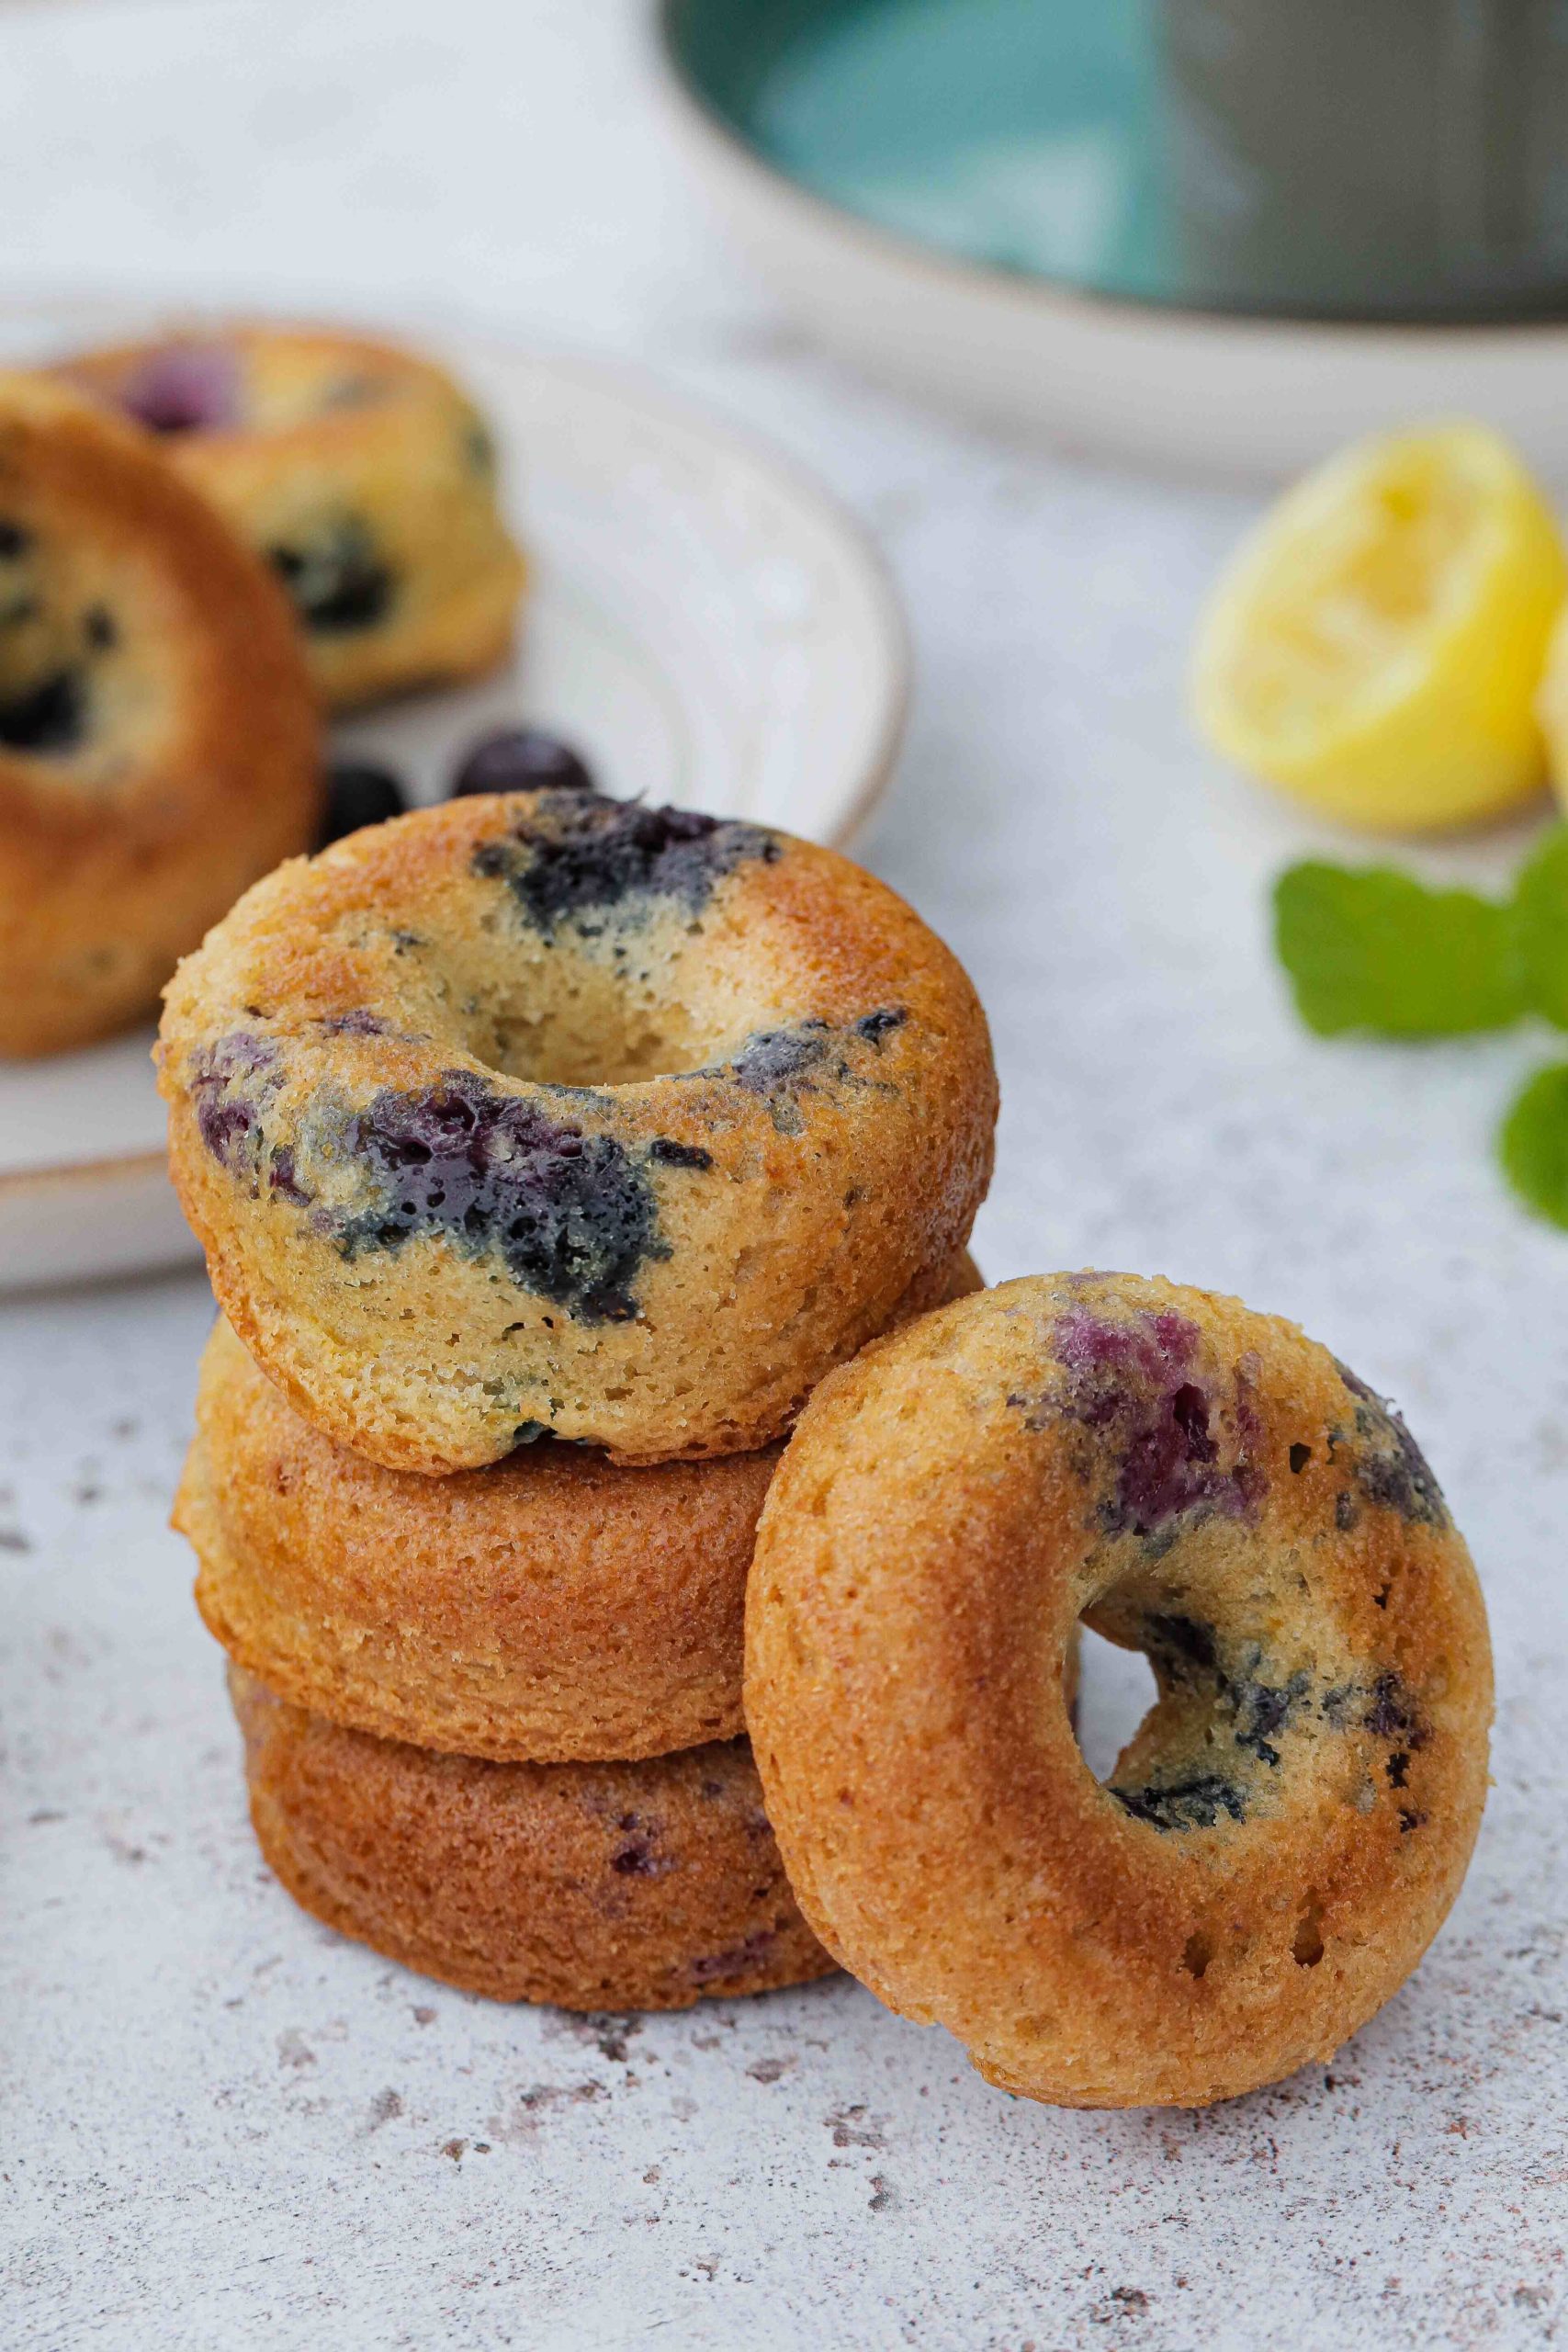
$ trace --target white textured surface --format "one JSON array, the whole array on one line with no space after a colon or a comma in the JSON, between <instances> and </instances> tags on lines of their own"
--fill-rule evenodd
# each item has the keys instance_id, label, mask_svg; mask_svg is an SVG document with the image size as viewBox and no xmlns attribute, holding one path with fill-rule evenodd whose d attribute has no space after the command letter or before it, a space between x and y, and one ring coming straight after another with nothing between
<instances>
[{"instance_id":1,"label":"white textured surface","mask_svg":"<svg viewBox=\"0 0 1568 2352\"><path fill-rule=\"evenodd\" d=\"M998 1180L978 1241L992 1274L1090 1261L1194 1277L1292 1313L1407 1405L1474 1545L1493 1605L1502 1692L1493 1804L1461 1905L1419 1975L1331 2069L1201 2117L1052 2113L988 2092L942 2036L900 2024L849 1984L618 2027L492 2008L416 1981L316 1929L266 1881L249 1841L216 1657L191 1612L183 1548L164 1529L208 1306L194 1277L12 1305L0 1313L0 1555L5 1833L0 1856L0 2341L24 2347L565 2347L656 2345L1195 2347L1538 2345L1561 2334L1568 2209L1563 1721L1568 1710L1568 1242L1523 1221L1491 1176L1487 1130L1531 1039L1404 1054L1311 1044L1288 1019L1264 953L1263 881L1308 831L1204 767L1181 724L1178 673L1194 598L1241 509L974 441L865 392L802 349L718 256L642 107L626 6L181 4L159 9L64 7L0 17L0 178L12 270L123 291L265 292L405 315L444 305L647 357L812 460L881 533L910 604L922 678L902 782L866 850L967 958L993 1013L1007 1100Z\"/></svg>"}]
</instances>

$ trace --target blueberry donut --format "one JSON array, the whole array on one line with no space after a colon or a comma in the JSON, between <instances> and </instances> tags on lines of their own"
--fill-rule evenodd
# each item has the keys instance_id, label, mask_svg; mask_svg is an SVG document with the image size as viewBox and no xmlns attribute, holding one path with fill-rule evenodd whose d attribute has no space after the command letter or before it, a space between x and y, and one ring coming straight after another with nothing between
<instances>
[{"instance_id":1,"label":"blueberry donut","mask_svg":"<svg viewBox=\"0 0 1568 2352\"><path fill-rule=\"evenodd\" d=\"M321 798L316 707L285 600L274 581L213 512L143 442L78 396L38 378L0 378L0 1054L29 1057L83 1045L150 1014L175 962L253 880L312 839Z\"/></svg>"},{"instance_id":2,"label":"blueberry donut","mask_svg":"<svg viewBox=\"0 0 1568 2352\"><path fill-rule=\"evenodd\" d=\"M909 1285L936 1274L964 1243L989 1176L997 1091L986 1024L969 981L950 954L896 895L838 854L758 827L564 790L459 800L355 834L258 884L184 965L168 990L160 1052L175 1180L227 1317L254 1355L326 1435L387 1466L434 1474L489 1464L545 1433L604 1445L621 1463L750 1451L779 1437L820 1374L886 1328Z\"/></svg>"},{"instance_id":3,"label":"blueberry donut","mask_svg":"<svg viewBox=\"0 0 1568 2352\"><path fill-rule=\"evenodd\" d=\"M757 1522L779 1449L619 1469L596 1451L545 1441L490 1467L435 1479L385 1469L333 1445L294 1411L220 1318L202 1361L194 1441L175 1503L175 1521L198 1554L197 1603L208 1627L237 1663L310 1712L375 1735L492 1760L637 1759L740 1733L743 1601ZM931 1290L953 1297L979 1283L965 1256Z\"/></svg>"},{"instance_id":4,"label":"blueberry donut","mask_svg":"<svg viewBox=\"0 0 1568 2352\"><path fill-rule=\"evenodd\" d=\"M770 1812L801 1908L829 1949L898 2012L951 2028L987 2080L1031 2098L1077 2106L1205 2105L1327 2059L1404 1982L1446 1916L1464 1874L1484 1802L1492 1686L1486 1621L1472 1566L1427 1465L1399 1416L1296 1328L1221 1297L1132 1276L1089 1274L1014 1281L933 1314L831 1375L807 1405L765 1505L748 1601L745 1705ZM1150 1659L1158 1699L1101 1787L1084 1765L1056 1690L1064 1647L1078 1621Z\"/></svg>"},{"instance_id":5,"label":"blueberry donut","mask_svg":"<svg viewBox=\"0 0 1568 2352\"><path fill-rule=\"evenodd\" d=\"M499 510L496 452L486 424L466 394L440 369L407 352L343 334L254 325L167 338L84 355L62 373L158 438L167 456L276 571L295 607L320 695L333 710L423 685L483 674L504 659L512 640L524 570Z\"/></svg>"},{"instance_id":6,"label":"blueberry donut","mask_svg":"<svg viewBox=\"0 0 1568 2352\"><path fill-rule=\"evenodd\" d=\"M329 1926L414 1971L496 2000L549 2003L578 2010L681 2009L705 1998L747 1995L824 1976L834 1965L805 1925L784 1874L746 1741L732 1739L641 1762L547 1765L480 1761L369 1736L302 1712L235 1668L230 1689L244 1738L252 1820L265 1859L295 1901Z\"/></svg>"}]
</instances>

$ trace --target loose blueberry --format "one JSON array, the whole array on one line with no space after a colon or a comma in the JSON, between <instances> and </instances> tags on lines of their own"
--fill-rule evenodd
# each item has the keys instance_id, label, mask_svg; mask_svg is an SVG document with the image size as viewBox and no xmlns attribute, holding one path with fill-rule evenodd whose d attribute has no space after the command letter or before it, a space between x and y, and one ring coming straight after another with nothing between
<instances>
[{"instance_id":1,"label":"loose blueberry","mask_svg":"<svg viewBox=\"0 0 1568 2352\"><path fill-rule=\"evenodd\" d=\"M345 763L334 764L328 772L327 804L318 846L322 847L351 833L404 813L408 804L399 779L386 769L367 763Z\"/></svg>"},{"instance_id":2,"label":"loose blueberry","mask_svg":"<svg viewBox=\"0 0 1568 2352\"><path fill-rule=\"evenodd\" d=\"M514 728L497 730L477 741L457 769L451 794L453 797L512 791L547 789L594 792L597 787L590 768L579 753L567 743L539 729Z\"/></svg>"}]
</instances>

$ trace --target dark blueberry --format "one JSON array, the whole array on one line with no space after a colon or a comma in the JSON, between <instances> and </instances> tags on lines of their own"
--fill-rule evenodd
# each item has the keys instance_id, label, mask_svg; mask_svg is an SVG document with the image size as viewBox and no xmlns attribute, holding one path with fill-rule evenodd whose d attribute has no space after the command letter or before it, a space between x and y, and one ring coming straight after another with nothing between
<instances>
[{"instance_id":1,"label":"dark blueberry","mask_svg":"<svg viewBox=\"0 0 1568 2352\"><path fill-rule=\"evenodd\" d=\"M474 471L488 476L493 472L496 463L496 448L492 435L484 424L476 421L465 427L462 436L462 447L465 458Z\"/></svg>"},{"instance_id":2,"label":"dark blueberry","mask_svg":"<svg viewBox=\"0 0 1568 2352\"><path fill-rule=\"evenodd\" d=\"M162 435L225 428L239 423L241 401L240 374L234 353L220 345L176 345L150 354L119 386L118 405L146 428Z\"/></svg>"},{"instance_id":3,"label":"dark blueberry","mask_svg":"<svg viewBox=\"0 0 1568 2352\"><path fill-rule=\"evenodd\" d=\"M1357 1449L1354 1465L1356 1480L1371 1501L1397 1512L1404 1520L1444 1528L1449 1522L1447 1506L1435 1476L1401 1415L1341 1363L1337 1366L1347 1387L1357 1400L1356 1434L1363 1442Z\"/></svg>"},{"instance_id":4,"label":"dark blueberry","mask_svg":"<svg viewBox=\"0 0 1568 2352\"><path fill-rule=\"evenodd\" d=\"M1370 1702L1363 1717L1364 1727L1375 1737L1397 1745L1408 1752L1421 1749L1432 1736L1416 1698L1398 1674L1389 1669L1379 1676L1374 1682Z\"/></svg>"},{"instance_id":5,"label":"dark blueberry","mask_svg":"<svg viewBox=\"0 0 1568 2352\"><path fill-rule=\"evenodd\" d=\"M78 748L86 732L87 699L80 672L65 668L29 690L0 703L0 745L14 751L39 754L64 753Z\"/></svg>"},{"instance_id":6,"label":"dark blueberry","mask_svg":"<svg viewBox=\"0 0 1568 2352\"><path fill-rule=\"evenodd\" d=\"M1135 1790L1110 1787L1109 1793L1131 1815L1162 1831L1213 1827L1223 1814L1237 1824L1246 1818L1246 1801L1240 1788L1218 1773L1200 1773L1183 1781Z\"/></svg>"},{"instance_id":7,"label":"dark blueberry","mask_svg":"<svg viewBox=\"0 0 1568 2352\"><path fill-rule=\"evenodd\" d=\"M828 1053L828 1025L820 1021L807 1021L795 1029L760 1032L748 1040L732 1067L736 1081L748 1091L764 1095L795 1082L818 1067Z\"/></svg>"},{"instance_id":8,"label":"dark blueberry","mask_svg":"<svg viewBox=\"0 0 1568 2352\"><path fill-rule=\"evenodd\" d=\"M294 1152L285 1145L273 1148L268 1164L268 1189L280 1193L296 1205L309 1205L311 1196L299 1184Z\"/></svg>"},{"instance_id":9,"label":"dark blueberry","mask_svg":"<svg viewBox=\"0 0 1568 2352\"><path fill-rule=\"evenodd\" d=\"M1252 1752L1268 1766L1277 1770L1281 1758L1273 1740L1285 1729L1309 1692L1311 1677L1303 1670L1295 1671L1282 1686L1268 1684L1250 1676L1238 1679L1230 1685L1229 1695L1235 1716L1235 1737L1236 1745Z\"/></svg>"},{"instance_id":10,"label":"dark blueberry","mask_svg":"<svg viewBox=\"0 0 1568 2352\"><path fill-rule=\"evenodd\" d=\"M32 545L32 533L12 518L0 518L0 560L15 560L27 552Z\"/></svg>"},{"instance_id":11,"label":"dark blueberry","mask_svg":"<svg viewBox=\"0 0 1568 2352\"><path fill-rule=\"evenodd\" d=\"M476 874L506 882L528 921L547 934L560 922L600 910L635 911L648 899L674 899L694 915L705 903L716 883L747 858L772 860L780 854L776 838L753 826L673 808L650 808L574 789L547 794L509 834L482 843L472 858Z\"/></svg>"},{"instance_id":12,"label":"dark blueberry","mask_svg":"<svg viewBox=\"0 0 1568 2352\"><path fill-rule=\"evenodd\" d=\"M110 650L118 641L118 629L113 615L100 604L90 608L85 616L84 630L88 646L97 651Z\"/></svg>"},{"instance_id":13,"label":"dark blueberry","mask_svg":"<svg viewBox=\"0 0 1568 2352\"><path fill-rule=\"evenodd\" d=\"M710 1170L713 1165L712 1154L703 1148L685 1144L671 1138L658 1137L649 1145L649 1157L658 1164L700 1170Z\"/></svg>"},{"instance_id":14,"label":"dark blueberry","mask_svg":"<svg viewBox=\"0 0 1568 2352\"><path fill-rule=\"evenodd\" d=\"M874 1012L861 1018L854 1025L860 1035L879 1048L886 1036L894 1033L907 1023L908 1016L907 1011L901 1008L889 1008Z\"/></svg>"},{"instance_id":15,"label":"dark blueberry","mask_svg":"<svg viewBox=\"0 0 1568 2352\"><path fill-rule=\"evenodd\" d=\"M655 1199L648 1179L618 1141L547 1117L534 1100L500 1093L468 1072L453 1070L433 1086L408 1096L383 1090L348 1125L345 1148L371 1178L375 1205L338 1222L338 1238L347 1255L370 1247L395 1249L419 1234L440 1233L468 1256L497 1250L520 1286L560 1304L584 1323L631 1319L637 1310L631 1285L643 1264L670 1254L658 1230Z\"/></svg>"},{"instance_id":16,"label":"dark blueberry","mask_svg":"<svg viewBox=\"0 0 1568 2352\"><path fill-rule=\"evenodd\" d=\"M275 544L265 551L283 582L307 631L319 635L352 634L376 626L386 617L393 601L394 575L381 559L370 531L357 517L349 516L326 525L315 537L300 542Z\"/></svg>"},{"instance_id":17,"label":"dark blueberry","mask_svg":"<svg viewBox=\"0 0 1568 2352\"><path fill-rule=\"evenodd\" d=\"M650 1876L656 1874L657 1865L649 1844L643 1838L633 1838L611 1858L610 1868L620 1876Z\"/></svg>"},{"instance_id":18,"label":"dark blueberry","mask_svg":"<svg viewBox=\"0 0 1568 2352\"><path fill-rule=\"evenodd\" d=\"M328 770L326 807L317 846L321 847L351 833L404 813L408 805L402 786L391 771L366 763L339 763Z\"/></svg>"},{"instance_id":19,"label":"dark blueberry","mask_svg":"<svg viewBox=\"0 0 1568 2352\"><path fill-rule=\"evenodd\" d=\"M518 726L501 729L479 739L464 756L456 772L450 797L543 789L596 792L596 784L588 764L571 746L544 730Z\"/></svg>"},{"instance_id":20,"label":"dark blueberry","mask_svg":"<svg viewBox=\"0 0 1568 2352\"><path fill-rule=\"evenodd\" d=\"M364 1008L355 1008L339 1014L321 1017L319 1024L328 1035L342 1035L377 1036L387 1034L387 1024L381 1017Z\"/></svg>"},{"instance_id":21,"label":"dark blueberry","mask_svg":"<svg viewBox=\"0 0 1568 2352\"><path fill-rule=\"evenodd\" d=\"M1335 1520L1337 1530L1343 1534L1351 1532L1357 1524L1359 1517L1359 1508L1355 1498L1347 1488L1337 1494L1335 1505Z\"/></svg>"}]
</instances>

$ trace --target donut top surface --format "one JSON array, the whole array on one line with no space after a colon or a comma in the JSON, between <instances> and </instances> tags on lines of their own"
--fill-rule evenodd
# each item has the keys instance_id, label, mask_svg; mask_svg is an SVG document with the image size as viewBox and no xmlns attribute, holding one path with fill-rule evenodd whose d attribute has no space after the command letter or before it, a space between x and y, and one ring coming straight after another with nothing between
<instances>
[{"instance_id":1,"label":"donut top surface","mask_svg":"<svg viewBox=\"0 0 1568 2352\"><path fill-rule=\"evenodd\" d=\"M1483 1800L1492 1672L1475 1575L1429 1467L1398 1414L1290 1324L1156 1280L1089 1273L1007 1283L870 1347L813 1396L770 1491L748 1603L747 1709L786 1860L818 1932L897 2008L953 2025L992 2078L1043 2097L1098 2103L1209 2099L1270 2079L1345 2040L1414 1965L1459 1886ZM1150 1659L1158 1696L1101 1787L1083 1764L1059 1697L1064 1646L1077 1621Z\"/></svg>"},{"instance_id":2,"label":"donut top surface","mask_svg":"<svg viewBox=\"0 0 1568 2352\"><path fill-rule=\"evenodd\" d=\"M163 1082L175 1105L175 1162L212 1204L205 1221L244 1227L251 1263L277 1238L333 1260L349 1287L389 1267L468 1264L484 1273L482 1312L513 1353L525 1325L506 1297L525 1293L585 1334L640 1322L638 1378L692 1380L682 1367L727 1304L773 1380L808 1387L822 1358L796 1375L780 1339L803 1299L829 1335L808 1344L842 1352L836 1317L882 1329L907 1284L962 1245L988 1173L996 1091L983 1016L955 960L892 892L835 854L746 823L559 790L465 799L365 831L278 872L249 893L170 985L164 1030ZM848 1307L823 1277L837 1250L845 1256ZM562 1432L617 1442L613 1429L554 1421ZM780 1286L752 1302L745 1285L775 1267Z\"/></svg>"}]
</instances>

